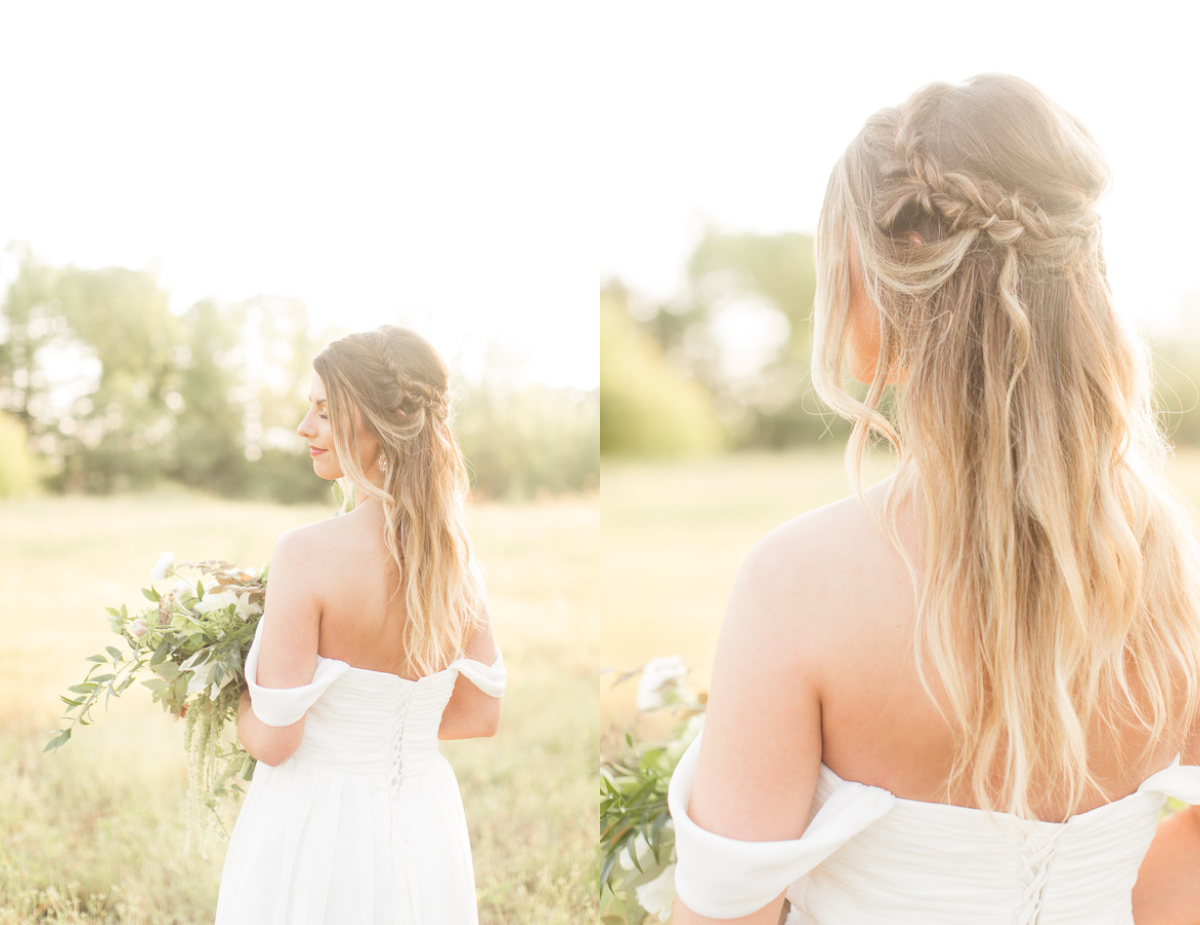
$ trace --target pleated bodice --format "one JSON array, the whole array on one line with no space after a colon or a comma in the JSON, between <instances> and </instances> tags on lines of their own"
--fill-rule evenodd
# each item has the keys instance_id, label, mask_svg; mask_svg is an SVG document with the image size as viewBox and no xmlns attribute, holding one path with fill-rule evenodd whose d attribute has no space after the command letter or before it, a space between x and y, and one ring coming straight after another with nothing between
<instances>
[{"instance_id":1,"label":"pleated bodice","mask_svg":"<svg viewBox=\"0 0 1200 925\"><path fill-rule=\"evenodd\" d=\"M1060 823L1025 820L1010 814L899 798L882 788L842 779L822 764L807 829L798 840L745 843L701 829L686 815L699 749L699 738L681 759L670 786L669 803L676 831L678 894L693 911L716 918L735 918L762 908L785 889L794 909L787 925L881 925L975 923L982 925L1045 925L1086 922L1096 925L1132 925L1131 892L1168 796L1200 804L1200 767L1173 764L1151 776L1132 794Z\"/></svg>"}]
</instances>

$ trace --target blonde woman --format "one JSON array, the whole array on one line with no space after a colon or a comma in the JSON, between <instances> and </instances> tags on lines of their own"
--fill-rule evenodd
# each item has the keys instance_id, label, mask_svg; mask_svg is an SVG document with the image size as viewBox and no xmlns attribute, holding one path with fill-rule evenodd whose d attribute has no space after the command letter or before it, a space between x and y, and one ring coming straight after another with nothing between
<instances>
[{"instance_id":1,"label":"blonde woman","mask_svg":"<svg viewBox=\"0 0 1200 925\"><path fill-rule=\"evenodd\" d=\"M506 676L489 622L485 596L463 520L466 467L448 422L447 370L428 342L405 328L386 327L335 341L315 359L309 409L298 430L309 443L315 474L353 487L357 502L352 512L289 532L279 539L272 556L265 612L246 664L248 687L239 712L239 740L260 762L227 849L217 913L218 925L374 925L466 925L477 922L472 865L462 805L453 771L438 751L437 740L494 735Z\"/></svg>"},{"instance_id":2,"label":"blonde woman","mask_svg":"<svg viewBox=\"0 0 1200 925\"><path fill-rule=\"evenodd\" d=\"M987 74L957 86L936 83L870 118L833 170L819 226L814 378L827 404L855 423L847 455L857 495L789 521L762 540L740 571L719 643L704 734L680 763L669 792L678 849L676 925L715 921L813 923L1167 923L1200 922L1200 809L1191 806L1158 824L1167 796L1200 804L1200 557L1187 514L1162 479L1166 450L1155 427L1144 351L1115 314L1105 276L1095 204L1109 179L1102 153L1081 124L1021 79ZM896 474L864 492L857 477L872 432L899 452ZM842 384L846 370L867 386L865 395Z\"/></svg>"}]
</instances>

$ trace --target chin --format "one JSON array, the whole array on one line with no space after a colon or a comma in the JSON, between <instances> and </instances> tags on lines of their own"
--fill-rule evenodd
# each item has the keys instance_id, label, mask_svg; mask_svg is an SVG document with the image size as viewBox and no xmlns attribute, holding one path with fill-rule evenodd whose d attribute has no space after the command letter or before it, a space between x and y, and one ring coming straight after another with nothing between
<instances>
[{"instance_id":1,"label":"chin","mask_svg":"<svg viewBox=\"0 0 1200 925\"><path fill-rule=\"evenodd\" d=\"M314 473L319 477L328 481L334 481L344 476L338 467L324 464L320 461L314 460L313 465Z\"/></svg>"}]
</instances>

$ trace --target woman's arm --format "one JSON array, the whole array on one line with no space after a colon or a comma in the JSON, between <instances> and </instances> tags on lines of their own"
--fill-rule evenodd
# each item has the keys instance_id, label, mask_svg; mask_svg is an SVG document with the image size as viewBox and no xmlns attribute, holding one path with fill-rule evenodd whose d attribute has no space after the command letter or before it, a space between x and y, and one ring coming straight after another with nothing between
<instances>
[{"instance_id":1,"label":"woman's arm","mask_svg":"<svg viewBox=\"0 0 1200 925\"><path fill-rule=\"evenodd\" d=\"M1200 806L1188 806L1160 822L1154 839L1141 866L1133 894L1133 911L1137 925L1200 925Z\"/></svg>"},{"instance_id":2,"label":"woman's arm","mask_svg":"<svg viewBox=\"0 0 1200 925\"><path fill-rule=\"evenodd\" d=\"M316 668L321 608L318 592L321 556L313 556L311 537L302 529L287 533L277 542L272 557L264 611L256 683L265 688L287 688L303 686L311 682ZM294 753L301 741L305 722L304 718L289 726L277 727L264 724L253 711L250 696L248 691L242 693L238 714L238 737L244 748L256 759L272 766L280 764Z\"/></svg>"},{"instance_id":3,"label":"woman's arm","mask_svg":"<svg viewBox=\"0 0 1200 925\"><path fill-rule=\"evenodd\" d=\"M461 673L457 679L453 693L443 712L438 734L439 739L446 740L493 736L497 731L501 715L501 698L487 695ZM471 636L464 653L467 657L491 666L498 654L490 619L486 623Z\"/></svg>"},{"instance_id":4,"label":"woman's arm","mask_svg":"<svg viewBox=\"0 0 1200 925\"><path fill-rule=\"evenodd\" d=\"M751 553L738 576L719 640L693 790L687 812L694 822L708 831L743 841L791 840L800 836L806 828L821 760L821 716L817 664L821 631L813 624L821 612L819 582L803 542L797 545L796 531L785 528L768 537ZM785 897L782 892L775 900L751 915L736 919L711 919L688 908L681 898L676 901L672 925L702 925L715 922L748 925L775 925L781 920Z\"/></svg>"},{"instance_id":5,"label":"woman's arm","mask_svg":"<svg viewBox=\"0 0 1200 925\"><path fill-rule=\"evenodd\" d=\"M1160 821L1153 841L1142 863L1133 893L1133 910L1137 925L1200 925L1200 806L1189 806ZM1200 765L1200 720L1181 756L1182 764Z\"/></svg>"}]
</instances>

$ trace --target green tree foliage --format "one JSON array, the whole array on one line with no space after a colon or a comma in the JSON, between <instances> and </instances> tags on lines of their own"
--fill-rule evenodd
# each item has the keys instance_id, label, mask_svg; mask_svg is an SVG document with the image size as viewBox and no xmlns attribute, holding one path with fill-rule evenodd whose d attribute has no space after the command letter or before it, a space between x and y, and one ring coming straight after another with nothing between
<instances>
[{"instance_id":1,"label":"green tree foliage","mask_svg":"<svg viewBox=\"0 0 1200 925\"><path fill-rule=\"evenodd\" d=\"M245 485L247 462L243 448L244 410L235 399L234 388L238 374L238 351L243 315L237 306L224 307L209 298L193 305L183 316L183 326L189 337L178 349L179 374L172 403L177 414L167 471L170 476L192 488L204 487L224 494L235 494Z\"/></svg>"},{"instance_id":2,"label":"green tree foliage","mask_svg":"<svg viewBox=\"0 0 1200 925\"><path fill-rule=\"evenodd\" d=\"M27 445L28 438L25 429L18 419L8 414L0 413L0 499L23 495L33 490L37 483L37 469L36 462Z\"/></svg>"},{"instance_id":3,"label":"green tree foliage","mask_svg":"<svg viewBox=\"0 0 1200 925\"><path fill-rule=\"evenodd\" d=\"M795 233L772 235L727 232L708 226L687 263L685 287L677 296L652 309L643 323L673 365L707 386L728 438L734 445L778 447L819 438L831 426L810 386L811 320L816 281L812 236Z\"/></svg>"},{"instance_id":4,"label":"green tree foliage","mask_svg":"<svg viewBox=\"0 0 1200 925\"><path fill-rule=\"evenodd\" d=\"M25 245L10 246L17 270L0 306L0 408L32 448L51 488L64 491L108 492L144 487L164 478L227 496L272 498L288 502L327 499L327 484L315 477L296 428L304 413L313 357L332 339L332 331L314 332L303 302L264 294L238 303L204 299L177 316L153 273L117 268L94 270L43 265ZM479 383L461 382L460 430L478 491L485 496L510 497L586 489L598 485L598 394L518 385L515 373L498 362L490 364Z\"/></svg>"},{"instance_id":5,"label":"green tree foliage","mask_svg":"<svg viewBox=\"0 0 1200 925\"><path fill-rule=\"evenodd\" d=\"M709 395L703 386L674 369L667 363L659 346L630 316L625 291L611 285L600 296L601 384L600 391L600 448L602 454L649 455L669 455L709 451L721 446L721 435Z\"/></svg>"}]
</instances>

